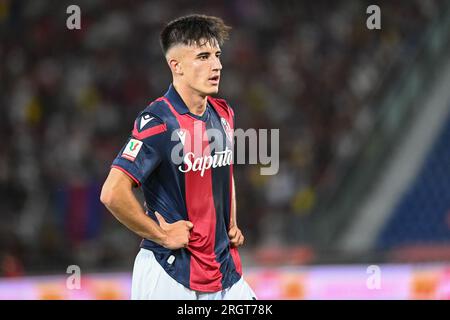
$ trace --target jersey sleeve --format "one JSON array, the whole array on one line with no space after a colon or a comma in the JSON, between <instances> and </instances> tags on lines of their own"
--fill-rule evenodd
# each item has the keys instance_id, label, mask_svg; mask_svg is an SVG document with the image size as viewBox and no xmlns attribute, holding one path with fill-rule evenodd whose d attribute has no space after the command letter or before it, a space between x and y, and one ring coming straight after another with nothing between
<instances>
[{"instance_id":1,"label":"jersey sleeve","mask_svg":"<svg viewBox=\"0 0 450 320\"><path fill-rule=\"evenodd\" d=\"M167 129L166 124L158 117L148 112L143 111L137 118L134 123L134 127L131 135L114 160L111 167L120 170L127 174L139 187L159 165L162 157L162 150Z\"/></svg>"}]
</instances>

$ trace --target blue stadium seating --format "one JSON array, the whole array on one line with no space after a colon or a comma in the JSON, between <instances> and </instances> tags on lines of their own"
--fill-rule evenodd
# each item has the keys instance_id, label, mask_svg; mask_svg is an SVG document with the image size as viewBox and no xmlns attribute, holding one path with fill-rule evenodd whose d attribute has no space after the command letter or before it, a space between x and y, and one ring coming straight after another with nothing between
<instances>
[{"instance_id":1,"label":"blue stadium seating","mask_svg":"<svg viewBox=\"0 0 450 320\"><path fill-rule=\"evenodd\" d=\"M450 242L450 115L444 127L438 136L417 175L410 187L400 198L398 203L379 235L376 245L377 249L389 249L399 247L415 245L441 245Z\"/></svg>"}]
</instances>

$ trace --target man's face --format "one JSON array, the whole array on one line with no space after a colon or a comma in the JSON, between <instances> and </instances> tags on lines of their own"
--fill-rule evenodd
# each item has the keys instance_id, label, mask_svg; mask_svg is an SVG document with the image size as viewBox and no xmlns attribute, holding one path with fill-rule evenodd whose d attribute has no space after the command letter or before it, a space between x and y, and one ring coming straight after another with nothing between
<instances>
[{"instance_id":1,"label":"man's face","mask_svg":"<svg viewBox=\"0 0 450 320\"><path fill-rule=\"evenodd\" d=\"M221 52L217 42L211 43L202 41L200 46L196 44L188 45L179 45L174 48L174 58L178 61L180 73L178 73L180 79L184 84L200 94L205 96L217 93L219 88L220 76L222 66L220 62L220 56Z\"/></svg>"}]
</instances>

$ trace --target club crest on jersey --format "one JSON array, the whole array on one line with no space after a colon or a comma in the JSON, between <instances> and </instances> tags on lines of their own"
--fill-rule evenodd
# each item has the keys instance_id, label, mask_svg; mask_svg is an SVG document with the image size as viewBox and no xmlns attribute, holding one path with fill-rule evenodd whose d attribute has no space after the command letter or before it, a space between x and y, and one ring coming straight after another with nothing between
<instances>
[{"instance_id":1,"label":"club crest on jersey","mask_svg":"<svg viewBox=\"0 0 450 320\"><path fill-rule=\"evenodd\" d=\"M234 141L233 140L232 138L233 134L233 131L230 126L228 122L225 118L221 117L221 123L227 137L230 142Z\"/></svg>"},{"instance_id":2,"label":"club crest on jersey","mask_svg":"<svg viewBox=\"0 0 450 320\"><path fill-rule=\"evenodd\" d=\"M143 143L141 141L134 139L130 139L130 140L123 151L121 157L131 161L134 161L139 152L141 148Z\"/></svg>"}]
</instances>

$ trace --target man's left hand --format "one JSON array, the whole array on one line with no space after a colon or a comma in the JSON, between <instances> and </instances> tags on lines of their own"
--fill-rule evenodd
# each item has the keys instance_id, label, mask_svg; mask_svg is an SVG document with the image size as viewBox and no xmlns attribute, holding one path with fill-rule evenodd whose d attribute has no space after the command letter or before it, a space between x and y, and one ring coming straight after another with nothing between
<instances>
[{"instance_id":1,"label":"man's left hand","mask_svg":"<svg viewBox=\"0 0 450 320\"><path fill-rule=\"evenodd\" d=\"M233 247L238 247L243 245L244 241L244 237L240 229L236 226L232 226L229 230L228 235L230 239L231 245Z\"/></svg>"}]
</instances>

